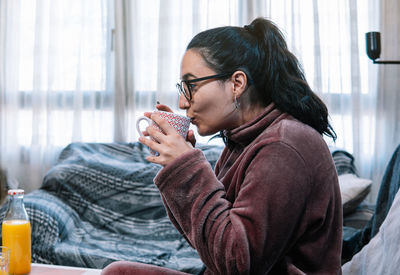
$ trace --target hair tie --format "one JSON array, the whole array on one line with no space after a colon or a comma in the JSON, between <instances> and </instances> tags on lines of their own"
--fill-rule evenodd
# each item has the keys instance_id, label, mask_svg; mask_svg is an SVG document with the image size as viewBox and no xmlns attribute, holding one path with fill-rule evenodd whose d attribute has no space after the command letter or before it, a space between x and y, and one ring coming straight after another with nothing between
<instances>
[{"instance_id":1,"label":"hair tie","mask_svg":"<svg viewBox=\"0 0 400 275\"><path fill-rule=\"evenodd\" d=\"M251 33L254 33L254 26L252 25L245 25L244 28L245 30Z\"/></svg>"}]
</instances>

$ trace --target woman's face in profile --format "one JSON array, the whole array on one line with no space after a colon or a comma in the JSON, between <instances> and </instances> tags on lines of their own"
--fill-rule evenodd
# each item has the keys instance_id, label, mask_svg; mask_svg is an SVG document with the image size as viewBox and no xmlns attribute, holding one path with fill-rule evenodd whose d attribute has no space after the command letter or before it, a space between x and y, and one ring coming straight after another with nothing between
<instances>
[{"instance_id":1,"label":"woman's face in profile","mask_svg":"<svg viewBox=\"0 0 400 275\"><path fill-rule=\"evenodd\" d=\"M197 126L199 134L203 136L215 134L222 130L234 128L236 118L235 112L234 97L232 91L233 85L229 79L222 81L214 78L207 80L192 83L192 100L188 101L183 95L180 96L179 103L179 107L186 110L186 115L192 119L192 123ZM181 80L190 80L218 74L208 66L202 56L194 49L190 49L185 54L182 60L181 67Z\"/></svg>"}]
</instances>

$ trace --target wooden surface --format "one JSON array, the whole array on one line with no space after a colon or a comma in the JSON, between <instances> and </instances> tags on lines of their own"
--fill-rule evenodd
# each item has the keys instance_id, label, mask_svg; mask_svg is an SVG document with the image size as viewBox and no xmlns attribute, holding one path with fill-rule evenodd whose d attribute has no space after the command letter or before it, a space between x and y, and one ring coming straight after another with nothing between
<instances>
[{"instance_id":1,"label":"wooden surface","mask_svg":"<svg viewBox=\"0 0 400 275\"><path fill-rule=\"evenodd\" d=\"M92 269L84 268L72 267L53 265L38 264L32 263L31 267L31 271L28 275L100 275L102 270L98 269Z\"/></svg>"}]
</instances>

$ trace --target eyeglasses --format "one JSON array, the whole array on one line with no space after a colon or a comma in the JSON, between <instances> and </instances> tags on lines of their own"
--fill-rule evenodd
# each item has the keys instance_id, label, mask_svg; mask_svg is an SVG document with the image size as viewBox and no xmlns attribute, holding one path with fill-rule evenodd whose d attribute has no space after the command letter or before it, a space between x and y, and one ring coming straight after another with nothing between
<instances>
[{"instance_id":1,"label":"eyeglasses","mask_svg":"<svg viewBox=\"0 0 400 275\"><path fill-rule=\"evenodd\" d=\"M222 74L218 74L199 78L187 80L182 80L181 82L176 84L179 93L184 95L187 100L190 101L192 100L192 89L196 86L191 83L212 79L221 79L229 76L233 74L231 73L220 73Z\"/></svg>"}]
</instances>

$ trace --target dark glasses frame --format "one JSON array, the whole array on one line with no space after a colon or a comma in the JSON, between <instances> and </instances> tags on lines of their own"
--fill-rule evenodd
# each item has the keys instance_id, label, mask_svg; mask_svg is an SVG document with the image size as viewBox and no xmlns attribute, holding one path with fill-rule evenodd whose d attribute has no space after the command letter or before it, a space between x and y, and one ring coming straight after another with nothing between
<instances>
[{"instance_id":1,"label":"dark glasses frame","mask_svg":"<svg viewBox=\"0 0 400 275\"><path fill-rule=\"evenodd\" d=\"M178 90L179 93L184 95L187 100L190 101L192 100L192 85L190 84L197 82L212 79L221 79L232 75L234 73L230 72L232 73L222 73L209 76L207 76L199 78L187 80L182 80L181 82L176 84L176 86ZM187 93L186 91L185 86L187 87Z\"/></svg>"}]
</instances>

